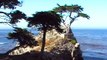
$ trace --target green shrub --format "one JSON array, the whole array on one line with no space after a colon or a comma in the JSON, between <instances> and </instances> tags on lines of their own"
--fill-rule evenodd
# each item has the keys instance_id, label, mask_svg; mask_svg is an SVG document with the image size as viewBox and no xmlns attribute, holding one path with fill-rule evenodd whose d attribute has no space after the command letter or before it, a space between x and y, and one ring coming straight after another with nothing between
<instances>
[{"instance_id":1,"label":"green shrub","mask_svg":"<svg viewBox=\"0 0 107 60\"><path fill-rule=\"evenodd\" d=\"M70 42L75 45L77 42L76 40L71 40Z\"/></svg>"}]
</instances>

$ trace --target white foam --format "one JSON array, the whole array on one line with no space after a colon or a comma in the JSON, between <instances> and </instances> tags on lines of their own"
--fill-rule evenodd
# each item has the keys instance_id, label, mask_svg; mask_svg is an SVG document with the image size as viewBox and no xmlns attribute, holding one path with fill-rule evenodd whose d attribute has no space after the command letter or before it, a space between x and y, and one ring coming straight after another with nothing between
<instances>
[{"instance_id":1,"label":"white foam","mask_svg":"<svg viewBox=\"0 0 107 60\"><path fill-rule=\"evenodd\" d=\"M7 42L0 42L0 45L2 45L6 43Z\"/></svg>"}]
</instances>

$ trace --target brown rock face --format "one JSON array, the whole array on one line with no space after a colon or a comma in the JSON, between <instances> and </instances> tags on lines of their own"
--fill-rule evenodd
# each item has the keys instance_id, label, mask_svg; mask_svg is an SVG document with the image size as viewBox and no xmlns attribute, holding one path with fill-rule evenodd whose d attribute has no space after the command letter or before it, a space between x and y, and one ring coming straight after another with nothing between
<instances>
[{"instance_id":1,"label":"brown rock face","mask_svg":"<svg viewBox=\"0 0 107 60\"><path fill-rule=\"evenodd\" d=\"M73 41L75 38L71 30L70 34L71 32L71 35L69 35L70 39L67 39L67 35L64 33L60 34L58 33L54 30L51 31L48 31L46 34L46 41L45 52L43 58L43 60L83 60L82 55L82 53L80 49L79 43L76 42L75 44L72 43L72 39ZM22 58L26 58L24 57L29 58L33 57L32 58L32 59L23 59L26 60L33 60L33 59L36 60L40 60L38 57L39 57L41 46L42 37L42 33L39 34L35 37L38 42L39 42L38 45L39 46L32 47L28 47L24 48L20 47L12 52L11 52L8 54L12 56L11 58L14 58L14 60L16 60ZM16 58L12 57L14 56L14 55L19 57L15 59ZM36 57L34 57L35 55ZM29 54L26 54L27 53Z\"/></svg>"}]
</instances>

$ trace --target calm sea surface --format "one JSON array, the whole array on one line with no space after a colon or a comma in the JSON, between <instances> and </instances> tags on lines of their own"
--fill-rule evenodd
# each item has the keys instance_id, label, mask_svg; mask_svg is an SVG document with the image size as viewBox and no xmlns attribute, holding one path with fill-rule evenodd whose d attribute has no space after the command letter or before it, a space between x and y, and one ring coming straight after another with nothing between
<instances>
[{"instance_id":1,"label":"calm sea surface","mask_svg":"<svg viewBox=\"0 0 107 60\"><path fill-rule=\"evenodd\" d=\"M86 60L107 60L107 30L97 30L93 29L95 30L73 30L73 32L76 38L80 44L81 45L81 49L83 53L83 55L85 59ZM89 56L90 58L91 59L88 58Z\"/></svg>"},{"instance_id":2,"label":"calm sea surface","mask_svg":"<svg viewBox=\"0 0 107 60\"><path fill-rule=\"evenodd\" d=\"M81 30L73 29L73 32L77 40L80 44L81 45L81 49L83 53L84 60L107 60L107 30L91 30L87 29L86 31L86 29L82 30L84 29ZM13 30L8 30L0 29L0 53L4 53L9 50L13 48L15 46L15 42L11 40L9 40L6 38L9 31L10 32Z\"/></svg>"}]
</instances>

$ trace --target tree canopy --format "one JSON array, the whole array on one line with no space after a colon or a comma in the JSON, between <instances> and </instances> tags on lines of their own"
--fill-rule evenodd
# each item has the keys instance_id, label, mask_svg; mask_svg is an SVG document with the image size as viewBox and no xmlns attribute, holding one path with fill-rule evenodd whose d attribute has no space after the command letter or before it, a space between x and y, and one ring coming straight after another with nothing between
<instances>
[{"instance_id":1,"label":"tree canopy","mask_svg":"<svg viewBox=\"0 0 107 60\"><path fill-rule=\"evenodd\" d=\"M55 8L52 10L59 13L64 17L62 14L65 13L69 14L67 15L69 16L65 15L70 18L70 20L69 25L70 25L77 19L75 18L81 17L89 19L90 18L87 14L83 13L82 14L83 8L81 6L77 5L66 5L60 6L62 5L56 4L59 6ZM65 21L67 20L65 19L61 18ZM76 13L74 16L73 13Z\"/></svg>"},{"instance_id":2,"label":"tree canopy","mask_svg":"<svg viewBox=\"0 0 107 60\"><path fill-rule=\"evenodd\" d=\"M10 23L12 24L16 24L15 23L19 22L19 20L28 18L25 16L27 15L22 12L18 10L17 10L13 12L12 13L11 11L9 16L11 17Z\"/></svg>"},{"instance_id":3,"label":"tree canopy","mask_svg":"<svg viewBox=\"0 0 107 60\"><path fill-rule=\"evenodd\" d=\"M17 28L15 28L13 32L9 33L7 38L9 39L16 40L18 43L19 41L19 46L24 46L25 45L32 46L36 46L37 44L37 42L34 37L33 34L25 29Z\"/></svg>"},{"instance_id":4,"label":"tree canopy","mask_svg":"<svg viewBox=\"0 0 107 60\"><path fill-rule=\"evenodd\" d=\"M41 55L41 59L44 52L45 42L46 38L46 34L47 30L50 30L55 29L59 32L62 32L62 29L60 27L61 19L60 15L57 14L53 11L45 11L43 12L38 12L35 14L33 14L33 17L30 17L27 19L29 22L28 26L30 27L34 26L38 27L38 29L43 31L43 37L42 42Z\"/></svg>"},{"instance_id":5,"label":"tree canopy","mask_svg":"<svg viewBox=\"0 0 107 60\"><path fill-rule=\"evenodd\" d=\"M15 9L17 5L18 6L21 6L21 3L23 3L17 0L0 0L0 8L2 8L7 9L5 8L11 9Z\"/></svg>"},{"instance_id":6,"label":"tree canopy","mask_svg":"<svg viewBox=\"0 0 107 60\"><path fill-rule=\"evenodd\" d=\"M48 30L53 29L51 28L58 30L56 31L61 31L60 27L61 25L60 26L61 20L61 19L60 15L56 14L56 12L52 11L46 11L42 12L38 12L35 14L33 14L33 17L28 17L27 21L30 23L28 25L29 27L34 26L38 27L38 29L42 30L46 28ZM56 29L56 27L57 27L57 28Z\"/></svg>"},{"instance_id":7,"label":"tree canopy","mask_svg":"<svg viewBox=\"0 0 107 60\"><path fill-rule=\"evenodd\" d=\"M13 27L12 24L15 24L16 22L19 22L19 19L25 18L26 15L20 11L18 10L16 10L12 12L4 12L4 11L0 11L0 14L2 14L2 16L0 15L0 18L2 18L7 21L6 22L0 22L0 23L6 23L12 26ZM22 5L22 1L19 1L19 0L0 0L0 8L2 8L2 9L10 9L10 10L13 10L16 9L17 6L21 6ZM3 15L4 14L4 15Z\"/></svg>"}]
</instances>

